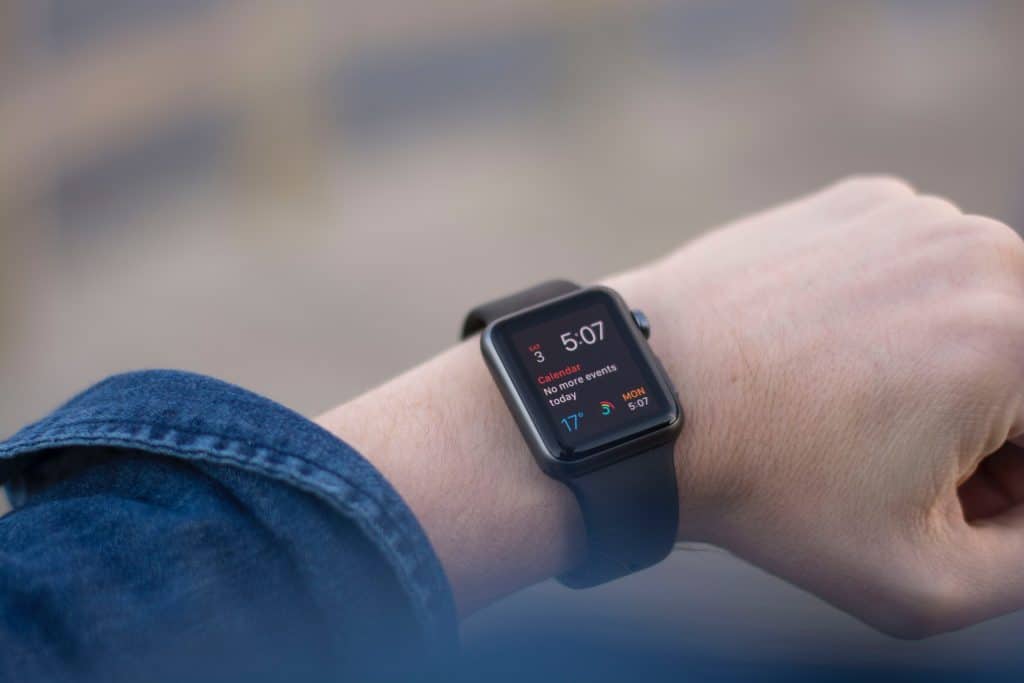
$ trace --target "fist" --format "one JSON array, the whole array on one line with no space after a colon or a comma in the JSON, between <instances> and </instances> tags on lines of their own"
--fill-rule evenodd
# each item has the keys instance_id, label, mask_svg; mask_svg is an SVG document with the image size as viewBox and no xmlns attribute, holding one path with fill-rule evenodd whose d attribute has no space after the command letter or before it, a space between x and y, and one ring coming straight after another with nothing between
<instances>
[{"instance_id":1,"label":"fist","mask_svg":"<svg viewBox=\"0 0 1024 683\"><path fill-rule=\"evenodd\" d=\"M688 419L676 453L681 503L680 538L715 543L820 596L878 628L900 636L916 637L963 626L1024 605L1024 455L1012 442L1024 432L1024 243L1012 229L993 219L963 213L949 200L917 193L906 183L892 178L856 178L708 234L660 261L611 283L646 308L655 329L651 342L675 381Z\"/></svg>"}]
</instances>

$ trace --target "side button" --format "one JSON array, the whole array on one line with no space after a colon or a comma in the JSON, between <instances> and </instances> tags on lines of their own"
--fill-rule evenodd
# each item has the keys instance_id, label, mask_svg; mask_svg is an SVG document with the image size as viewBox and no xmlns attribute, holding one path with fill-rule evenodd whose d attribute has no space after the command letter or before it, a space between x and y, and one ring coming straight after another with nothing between
<instances>
[{"instance_id":1,"label":"side button","mask_svg":"<svg viewBox=\"0 0 1024 683\"><path fill-rule=\"evenodd\" d=\"M649 339L651 330L649 320L643 312L637 309L631 311L634 322L640 330L645 339Z\"/></svg>"}]
</instances>

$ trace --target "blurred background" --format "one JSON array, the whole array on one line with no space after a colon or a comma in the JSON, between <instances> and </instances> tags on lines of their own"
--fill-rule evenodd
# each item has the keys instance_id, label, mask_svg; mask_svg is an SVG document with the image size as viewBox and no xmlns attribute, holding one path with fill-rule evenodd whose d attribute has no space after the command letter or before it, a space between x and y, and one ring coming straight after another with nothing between
<instances>
[{"instance_id":1,"label":"blurred background","mask_svg":"<svg viewBox=\"0 0 1024 683\"><path fill-rule=\"evenodd\" d=\"M311 416L380 382L453 343L464 311L477 302L553 275L587 281L657 256L707 228L856 172L903 174L923 190L949 195L967 209L1024 226L1024 68L1024 3L1014 0L813 2L809 0L588 0L305 2L218 0L0 0L0 437L109 373L143 367L177 367L212 374L262 393ZM464 626L467 650L482 659L531 623L568 637L638 644L692 672L696 663L805 671L835 664L929 674L1020 663L1018 638L1024 619L1013 616L919 644L888 640L791 587L712 549L692 549L645 573L584 594L544 584L482 612Z\"/></svg>"}]
</instances>

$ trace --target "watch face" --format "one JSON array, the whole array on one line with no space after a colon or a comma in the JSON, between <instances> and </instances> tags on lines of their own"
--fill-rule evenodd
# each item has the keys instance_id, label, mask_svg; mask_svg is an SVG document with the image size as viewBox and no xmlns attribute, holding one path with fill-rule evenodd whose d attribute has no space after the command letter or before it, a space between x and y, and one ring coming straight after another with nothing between
<instances>
[{"instance_id":1,"label":"watch face","mask_svg":"<svg viewBox=\"0 0 1024 683\"><path fill-rule=\"evenodd\" d=\"M658 370L628 310L610 293L601 289L589 289L554 302L499 321L490 330L491 343L538 432L552 456L561 461L574 461L673 423L679 417L678 408Z\"/></svg>"}]
</instances>

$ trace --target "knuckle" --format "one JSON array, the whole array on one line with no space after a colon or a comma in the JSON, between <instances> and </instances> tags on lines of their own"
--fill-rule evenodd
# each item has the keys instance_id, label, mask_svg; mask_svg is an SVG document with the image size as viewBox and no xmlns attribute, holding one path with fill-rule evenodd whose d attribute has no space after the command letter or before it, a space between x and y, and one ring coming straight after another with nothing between
<instances>
[{"instance_id":1,"label":"knuckle","mask_svg":"<svg viewBox=\"0 0 1024 683\"><path fill-rule=\"evenodd\" d=\"M1002 390L1024 370L1024 359L1019 352L1024 344L1024 310L1018 297L990 288L975 288L974 292L964 293L944 307L943 328L948 344L944 346L947 377L955 383L958 397L965 402L983 400L995 390Z\"/></svg>"},{"instance_id":2,"label":"knuckle","mask_svg":"<svg viewBox=\"0 0 1024 683\"><path fill-rule=\"evenodd\" d=\"M957 269L965 283L970 283L987 290L993 289L1012 294L1016 301L1024 291L1024 239L1010 227L1000 221L980 216L962 216L946 224L942 231L953 240L950 245L954 247L957 258Z\"/></svg>"},{"instance_id":3,"label":"knuckle","mask_svg":"<svg viewBox=\"0 0 1024 683\"><path fill-rule=\"evenodd\" d=\"M960 604L960 590L954 583L938 581L925 586L916 586L906 592L906 596L902 603L879 628L885 632L903 640L918 640L942 633L956 628L959 622Z\"/></svg>"},{"instance_id":4,"label":"knuckle","mask_svg":"<svg viewBox=\"0 0 1024 683\"><path fill-rule=\"evenodd\" d=\"M877 200L888 200L914 196L915 191L909 182L899 177L881 174L872 174L868 175L855 175L842 179L834 186L837 192Z\"/></svg>"},{"instance_id":5,"label":"knuckle","mask_svg":"<svg viewBox=\"0 0 1024 683\"><path fill-rule=\"evenodd\" d=\"M937 624L937 619L932 612L922 608L917 608L901 614L894 622L881 628L885 633L902 640L920 640L944 632Z\"/></svg>"},{"instance_id":6,"label":"knuckle","mask_svg":"<svg viewBox=\"0 0 1024 683\"><path fill-rule=\"evenodd\" d=\"M1001 336L1007 332L1012 331L1021 324L1019 320L1022 312L1019 298L993 288L982 287L969 294L965 294L965 300L966 314L962 316L969 329L988 335L995 333Z\"/></svg>"},{"instance_id":7,"label":"knuckle","mask_svg":"<svg viewBox=\"0 0 1024 683\"><path fill-rule=\"evenodd\" d=\"M1009 226L997 220L982 216L974 215L964 217L967 224L976 240L983 247L994 250L1002 254L1010 255L1019 258L1024 258L1024 241L1019 234Z\"/></svg>"},{"instance_id":8,"label":"knuckle","mask_svg":"<svg viewBox=\"0 0 1024 683\"><path fill-rule=\"evenodd\" d=\"M913 200L913 208L915 213L926 219L938 220L950 218L961 214L959 207L949 199L935 195L920 195Z\"/></svg>"}]
</instances>

